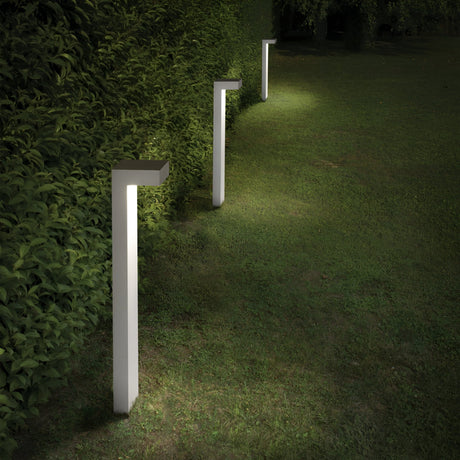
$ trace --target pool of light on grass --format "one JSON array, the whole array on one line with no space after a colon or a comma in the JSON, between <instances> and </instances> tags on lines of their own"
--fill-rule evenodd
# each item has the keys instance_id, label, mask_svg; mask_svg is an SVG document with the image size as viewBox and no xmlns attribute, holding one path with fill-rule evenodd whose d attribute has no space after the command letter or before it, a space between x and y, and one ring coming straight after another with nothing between
<instances>
[{"instance_id":1,"label":"pool of light on grass","mask_svg":"<svg viewBox=\"0 0 460 460\"><path fill-rule=\"evenodd\" d=\"M273 106L276 106L278 110L286 111L285 110L298 112L299 111L309 111L315 109L318 105L319 102L317 96L303 87L296 84L286 81L287 82L274 84L270 88L270 97L265 104L270 111L270 98L273 102Z\"/></svg>"}]
</instances>

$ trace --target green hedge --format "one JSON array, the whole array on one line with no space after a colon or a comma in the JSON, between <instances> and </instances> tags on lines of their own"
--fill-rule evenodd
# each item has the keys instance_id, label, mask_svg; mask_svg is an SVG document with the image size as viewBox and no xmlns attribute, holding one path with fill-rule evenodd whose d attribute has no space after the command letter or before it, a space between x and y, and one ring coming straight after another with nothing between
<instances>
[{"instance_id":1,"label":"green hedge","mask_svg":"<svg viewBox=\"0 0 460 460\"><path fill-rule=\"evenodd\" d=\"M201 183L212 154L212 108L213 80L220 78L243 78L243 90L228 93L228 110L230 122L242 107L258 100L260 75L260 40L270 34L271 0L58 0L0 0L0 456L5 456L15 448L10 435L31 415L38 413L38 405L47 400L52 390L65 382L69 358L80 346L101 318L111 318L111 225L110 178L112 166L122 158L170 159L170 177L161 188L147 188L140 193L142 243L151 249L168 234L168 220L190 192Z\"/></svg>"}]
</instances>

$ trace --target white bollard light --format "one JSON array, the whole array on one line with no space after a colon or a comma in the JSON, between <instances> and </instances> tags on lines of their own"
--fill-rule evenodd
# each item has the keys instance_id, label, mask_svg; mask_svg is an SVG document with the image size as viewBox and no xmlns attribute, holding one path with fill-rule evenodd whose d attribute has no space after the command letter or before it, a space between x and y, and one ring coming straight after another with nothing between
<instances>
[{"instance_id":1,"label":"white bollard light","mask_svg":"<svg viewBox=\"0 0 460 460\"><path fill-rule=\"evenodd\" d=\"M137 230L137 185L160 186L169 174L169 162L161 160L122 160L112 169L112 242L113 286L113 379L114 413L128 414L138 395L138 291Z\"/></svg>"},{"instance_id":2,"label":"white bollard light","mask_svg":"<svg viewBox=\"0 0 460 460\"><path fill-rule=\"evenodd\" d=\"M266 101L268 94L268 54L269 44L276 44L277 40L275 39L263 39L262 42L262 96L262 101Z\"/></svg>"},{"instance_id":3,"label":"white bollard light","mask_svg":"<svg viewBox=\"0 0 460 460\"><path fill-rule=\"evenodd\" d=\"M242 79L229 79L225 80L218 80L214 82L213 136L213 206L220 207L224 201L225 187L225 118L226 90L237 90L241 88L242 84Z\"/></svg>"}]
</instances>

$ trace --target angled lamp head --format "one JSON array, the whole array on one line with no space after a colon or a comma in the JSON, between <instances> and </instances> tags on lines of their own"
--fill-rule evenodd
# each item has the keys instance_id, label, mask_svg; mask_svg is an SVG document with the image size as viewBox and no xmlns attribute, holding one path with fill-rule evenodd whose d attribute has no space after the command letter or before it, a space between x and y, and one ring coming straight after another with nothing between
<instances>
[{"instance_id":1,"label":"angled lamp head","mask_svg":"<svg viewBox=\"0 0 460 460\"><path fill-rule=\"evenodd\" d=\"M153 186L160 186L169 175L169 161L163 160L122 160L112 168L112 177L126 185Z\"/></svg>"},{"instance_id":2,"label":"angled lamp head","mask_svg":"<svg viewBox=\"0 0 460 460\"><path fill-rule=\"evenodd\" d=\"M214 83L214 89L235 90L239 90L242 86L242 80L240 79L224 79L222 80L215 80Z\"/></svg>"}]
</instances>

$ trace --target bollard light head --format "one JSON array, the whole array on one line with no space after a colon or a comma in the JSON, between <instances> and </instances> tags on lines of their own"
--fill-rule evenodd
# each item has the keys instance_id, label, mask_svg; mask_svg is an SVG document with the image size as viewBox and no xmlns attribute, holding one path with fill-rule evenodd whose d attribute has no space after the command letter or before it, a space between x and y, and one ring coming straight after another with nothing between
<instances>
[{"instance_id":1,"label":"bollard light head","mask_svg":"<svg viewBox=\"0 0 460 460\"><path fill-rule=\"evenodd\" d=\"M275 44L277 43L277 39L264 39L261 41L265 44Z\"/></svg>"},{"instance_id":2,"label":"bollard light head","mask_svg":"<svg viewBox=\"0 0 460 460\"><path fill-rule=\"evenodd\" d=\"M242 80L240 79L225 79L221 80L218 80L214 81L214 89L235 90L237 90L241 88L242 84Z\"/></svg>"},{"instance_id":3,"label":"bollard light head","mask_svg":"<svg viewBox=\"0 0 460 460\"><path fill-rule=\"evenodd\" d=\"M158 186L162 184L169 174L169 161L165 160L122 160L112 168L112 177L122 182L126 185L139 185Z\"/></svg>"}]
</instances>

